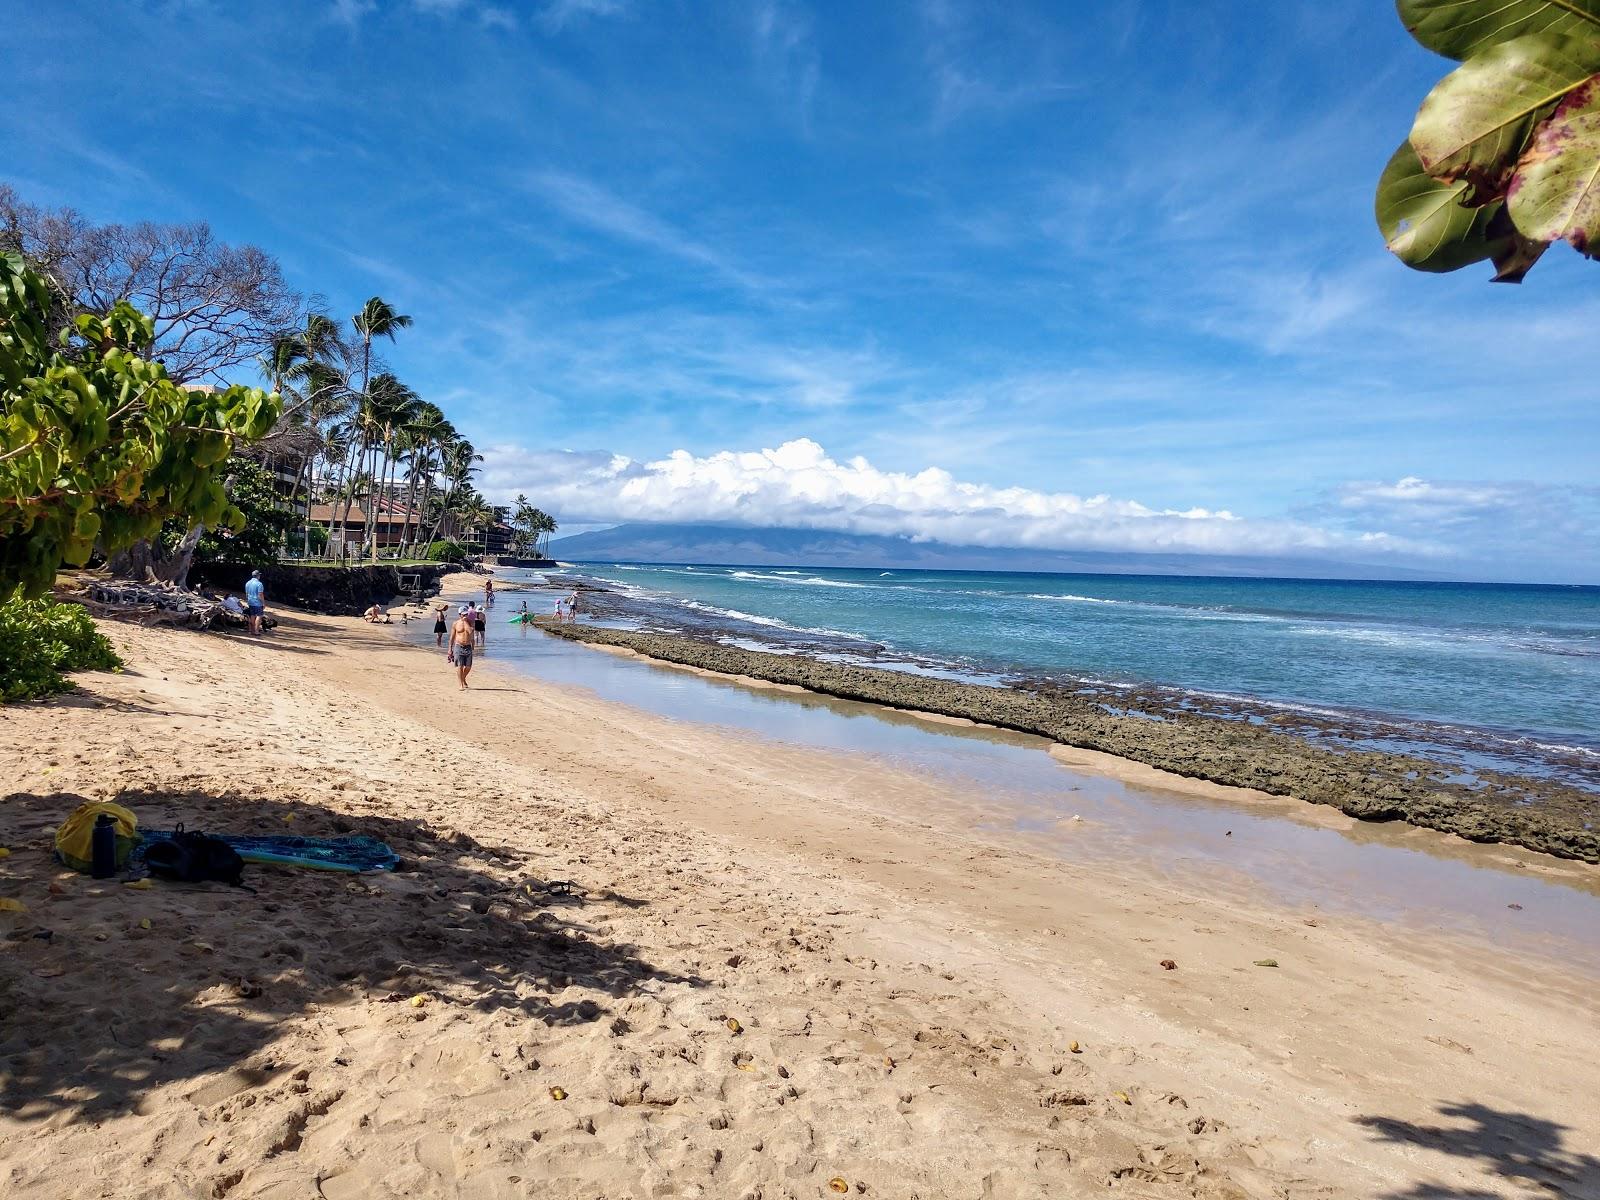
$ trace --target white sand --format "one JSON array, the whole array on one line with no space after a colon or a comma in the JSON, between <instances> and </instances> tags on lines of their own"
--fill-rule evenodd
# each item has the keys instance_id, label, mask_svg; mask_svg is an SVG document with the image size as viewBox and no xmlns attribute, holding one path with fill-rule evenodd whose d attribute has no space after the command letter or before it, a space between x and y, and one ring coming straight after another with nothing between
<instances>
[{"instance_id":1,"label":"white sand","mask_svg":"<svg viewBox=\"0 0 1600 1200\"><path fill-rule=\"evenodd\" d=\"M292 616L270 641L111 627L130 671L87 677L77 699L0 709L1 889L30 910L0 917L0 1193L7 1197L828 1196L835 1176L857 1195L896 1197L1150 1196L1359 1197L1600 1196L1600 1008L1592 977L1470 943L1289 910L1222 880L1205 888L1143 868L1071 865L959 827L962 810L930 780L867 762L759 743L481 669L463 698L439 660L358 622ZM376 832L407 855L406 871L363 879L252 867L253 895L224 888L101 884L51 866L47 830L82 798L122 792L146 823L245 832ZM554 901L528 884L573 878L584 898Z\"/></svg>"}]
</instances>

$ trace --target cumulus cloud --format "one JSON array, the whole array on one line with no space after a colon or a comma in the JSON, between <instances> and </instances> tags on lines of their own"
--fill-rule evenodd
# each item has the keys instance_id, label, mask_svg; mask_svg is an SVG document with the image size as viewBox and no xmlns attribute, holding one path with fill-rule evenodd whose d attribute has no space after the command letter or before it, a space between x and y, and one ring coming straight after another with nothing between
<instances>
[{"instance_id":1,"label":"cumulus cloud","mask_svg":"<svg viewBox=\"0 0 1600 1200\"><path fill-rule=\"evenodd\" d=\"M893 536L988 547L1245 555L1428 554L1433 548L1373 529L1342 531L1297 521L1245 519L1225 510L1152 508L1135 500L972 483L934 466L914 473L881 470L863 457L838 462L815 442L802 437L771 449L717 452L699 457L683 449L648 463L606 452L532 451L510 444L485 449L483 487L496 500L524 490L568 525L647 521L811 529Z\"/></svg>"}]
</instances>

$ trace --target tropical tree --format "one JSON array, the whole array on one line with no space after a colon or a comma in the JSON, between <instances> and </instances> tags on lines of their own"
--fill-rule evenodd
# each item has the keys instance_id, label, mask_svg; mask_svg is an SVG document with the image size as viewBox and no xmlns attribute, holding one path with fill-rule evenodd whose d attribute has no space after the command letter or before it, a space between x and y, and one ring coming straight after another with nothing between
<instances>
[{"instance_id":1,"label":"tropical tree","mask_svg":"<svg viewBox=\"0 0 1600 1200\"><path fill-rule=\"evenodd\" d=\"M406 518L402 539L403 547L415 547L415 539L420 536L422 519L432 498L432 489L442 461L439 452L446 440L455 436L455 430L438 406L421 400L416 406L410 420L399 430L398 441L409 462L405 502ZM417 528L413 532L412 519L415 514Z\"/></svg>"},{"instance_id":2,"label":"tropical tree","mask_svg":"<svg viewBox=\"0 0 1600 1200\"><path fill-rule=\"evenodd\" d=\"M1564 240L1587 257L1600 257L1600 35L1600 0L1397 0L1401 20L1423 46L1462 64L1435 87L1419 110L1409 136L1392 157L1378 184L1375 216L1389 247L1408 267L1443 273L1486 260L1494 263L1496 282L1519 282L1553 242Z\"/></svg>"},{"instance_id":3,"label":"tropical tree","mask_svg":"<svg viewBox=\"0 0 1600 1200\"><path fill-rule=\"evenodd\" d=\"M235 456L225 464L225 490L230 503L239 510L243 522L239 528L206 528L194 550L194 559L203 562L224 562L251 567L265 567L277 562L283 544L296 523L295 514L282 506L269 470L248 458ZM185 518L167 520L156 546L166 549L176 546L191 528Z\"/></svg>"},{"instance_id":4,"label":"tropical tree","mask_svg":"<svg viewBox=\"0 0 1600 1200\"><path fill-rule=\"evenodd\" d=\"M64 344L51 337L55 301L48 282L16 253L0 253L0 597L43 594L62 565L83 565L96 550L113 553L153 538L168 517L180 517L199 525L241 527L242 515L223 490L223 465L238 442L258 439L271 429L280 411L279 397L237 385L222 391L190 391L174 383L160 363L145 358L154 339L152 320L121 300L105 314L77 313Z\"/></svg>"},{"instance_id":5,"label":"tropical tree","mask_svg":"<svg viewBox=\"0 0 1600 1200\"><path fill-rule=\"evenodd\" d=\"M496 515L493 508L482 495L475 492L466 497L460 508L460 518L466 527L478 532L480 540L480 554L487 549L487 531L496 521Z\"/></svg>"},{"instance_id":6,"label":"tropical tree","mask_svg":"<svg viewBox=\"0 0 1600 1200\"><path fill-rule=\"evenodd\" d=\"M558 524L553 517L529 503L526 496L518 494L510 521L514 534L513 548L520 557L542 557L541 544L543 539L556 530Z\"/></svg>"},{"instance_id":7,"label":"tropical tree","mask_svg":"<svg viewBox=\"0 0 1600 1200\"><path fill-rule=\"evenodd\" d=\"M375 446L374 435L382 428L372 411L371 379L372 343L375 338L394 340L399 330L410 327L414 320L408 315L398 313L390 303L375 295L369 299L350 320L360 341L361 411L360 417L362 470L372 476L376 476L376 463L366 466L366 459ZM366 534L373 538L373 511L366 513ZM347 499L341 523L347 526L351 503ZM369 491L369 496L374 502L377 494ZM375 503L369 503L369 509L375 509Z\"/></svg>"},{"instance_id":8,"label":"tropical tree","mask_svg":"<svg viewBox=\"0 0 1600 1200\"><path fill-rule=\"evenodd\" d=\"M368 538L372 562L377 560L377 517L380 503L389 509L389 528L393 528L394 500L394 476L398 435L413 419L420 401L415 392L390 373L383 373L373 378L369 392L369 421L373 431L374 453L374 474L379 489L372 502L372 515L368 523Z\"/></svg>"},{"instance_id":9,"label":"tropical tree","mask_svg":"<svg viewBox=\"0 0 1600 1200\"><path fill-rule=\"evenodd\" d=\"M441 473L444 485L444 490L433 528L427 540L431 542L438 540L446 516L456 516L459 520L461 502L471 496L471 479L482 457L467 439L457 438L441 447Z\"/></svg>"},{"instance_id":10,"label":"tropical tree","mask_svg":"<svg viewBox=\"0 0 1600 1200\"><path fill-rule=\"evenodd\" d=\"M258 247L219 242L204 223L170 225L151 223L97 225L70 208L52 210L25 203L11 187L0 183L0 250L20 253L45 280L51 300L45 320L52 333L71 330L73 318L81 311L106 316L120 301L149 316L152 340L144 356L162 364L170 380L179 383L218 379L267 351L284 331L298 325L303 299L286 284L277 260Z\"/></svg>"}]
</instances>

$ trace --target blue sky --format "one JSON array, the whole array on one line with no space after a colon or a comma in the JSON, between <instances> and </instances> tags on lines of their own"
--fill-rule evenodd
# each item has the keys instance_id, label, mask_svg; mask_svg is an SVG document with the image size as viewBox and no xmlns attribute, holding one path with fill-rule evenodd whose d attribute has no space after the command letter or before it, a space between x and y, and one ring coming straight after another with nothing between
<instances>
[{"instance_id":1,"label":"blue sky","mask_svg":"<svg viewBox=\"0 0 1600 1200\"><path fill-rule=\"evenodd\" d=\"M1480 577L1600 582L1600 406L1585 353L1600 317L1595 266L1557 247L1520 288L1489 285L1486 270L1418 276L1389 259L1371 221L1371 188L1425 92L1449 66L1410 42L1387 3L1124 0L1082 5L913 0L877 4L636 0L326 0L268 5L191 1L53 7L0 0L9 101L0 111L3 177L34 203L74 205L96 219L208 220L223 238L260 243L337 315L380 293L417 322L387 354L396 373L443 407L486 454L485 489L498 497L523 489L572 527L629 519L720 520L916 533L980 543L1314 555Z\"/></svg>"}]
</instances>

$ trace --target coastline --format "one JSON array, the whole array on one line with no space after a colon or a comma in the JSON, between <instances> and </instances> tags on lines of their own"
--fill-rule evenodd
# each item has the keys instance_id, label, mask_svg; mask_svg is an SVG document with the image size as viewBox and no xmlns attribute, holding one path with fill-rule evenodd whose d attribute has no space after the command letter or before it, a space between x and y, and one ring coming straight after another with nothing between
<instances>
[{"instance_id":1,"label":"coastline","mask_svg":"<svg viewBox=\"0 0 1600 1200\"><path fill-rule=\"evenodd\" d=\"M1459 769L1406 755L1359 750L1332 750L1265 727L1170 713L1157 720L1105 711L1104 705L1060 688L1047 690L988 686L828 662L801 654L773 654L687 637L540 620L537 624L549 634L585 644L623 648L656 660L882 706L964 720L1040 736L1065 747L1101 753L1175 775L1325 805L1364 821L1399 821L1480 842L1513 845L1562 858L1600 864L1600 797L1558 782L1478 771L1479 788L1459 781Z\"/></svg>"},{"instance_id":2,"label":"coastline","mask_svg":"<svg viewBox=\"0 0 1600 1200\"><path fill-rule=\"evenodd\" d=\"M1043 1197L1114 1187L1153 1197L1374 1197L1421 1187L1509 1197L1530 1177L1581 1190L1597 1180L1577 1148L1600 1138L1591 1070L1599 1012L1591 974L1468 938L1430 934L1269 900L1221 872L1199 888L1143 864L1064 861L971 828L961 795L894 766L759 741L649 714L501 669L491 653L464 696L436 655L360 622L285 613L276 635L260 640L108 625L128 672L80 677L76 696L1 710L0 893L26 902L28 914L0 914L0 988L13 1015L0 1042L0 1168L17 1197L219 1195L818 1196L839 1176L859 1195ZM50 866L43 829L79 796L123 796L151 826L178 820L213 831L376 832L406 857L401 873L360 879L252 868L253 896L218 888L112 888ZM1495 1139L1537 1125L1542 1149L1510 1176ZM581 896L558 902L529 887L555 877L575 880Z\"/></svg>"}]
</instances>

